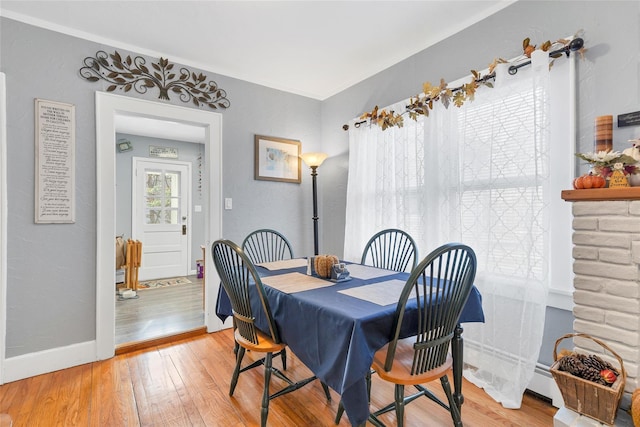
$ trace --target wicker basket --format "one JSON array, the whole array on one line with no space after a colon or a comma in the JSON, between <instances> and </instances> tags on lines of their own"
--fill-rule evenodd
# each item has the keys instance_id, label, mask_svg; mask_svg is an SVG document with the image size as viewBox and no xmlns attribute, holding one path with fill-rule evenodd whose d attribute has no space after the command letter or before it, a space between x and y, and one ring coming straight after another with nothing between
<instances>
[{"instance_id":1,"label":"wicker basket","mask_svg":"<svg viewBox=\"0 0 640 427\"><path fill-rule=\"evenodd\" d=\"M550 371L563 397L565 407L606 424L613 425L621 398L624 391L626 376L622 358L614 351L601 341L586 334L578 333L573 333L562 336L556 341L553 354L554 362ZM609 387L575 376L569 373L558 369L557 346L563 339L581 337L589 339L595 342L611 353L618 361L620 365L620 374L614 383Z\"/></svg>"}]
</instances>

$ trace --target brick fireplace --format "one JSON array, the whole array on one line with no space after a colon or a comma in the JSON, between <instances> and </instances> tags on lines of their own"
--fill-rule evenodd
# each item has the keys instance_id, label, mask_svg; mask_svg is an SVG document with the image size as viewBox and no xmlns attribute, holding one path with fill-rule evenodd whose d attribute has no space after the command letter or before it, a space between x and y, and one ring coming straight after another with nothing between
<instances>
[{"instance_id":1,"label":"brick fireplace","mask_svg":"<svg viewBox=\"0 0 640 427\"><path fill-rule=\"evenodd\" d=\"M639 387L638 369L640 359L640 187L607 189L572 190L562 191L562 199L572 203L573 220L574 296L574 331L587 334L604 342L622 357L627 374L627 380L621 408L629 409L631 392ZM575 338L574 343L579 351L603 353L602 347L590 340ZM617 364L614 358L609 357L611 361Z\"/></svg>"}]
</instances>

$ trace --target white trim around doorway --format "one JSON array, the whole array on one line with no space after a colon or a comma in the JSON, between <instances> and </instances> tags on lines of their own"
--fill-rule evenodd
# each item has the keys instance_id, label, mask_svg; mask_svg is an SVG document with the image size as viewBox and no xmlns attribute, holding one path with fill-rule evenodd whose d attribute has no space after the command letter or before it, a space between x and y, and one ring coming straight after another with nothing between
<instances>
[{"instance_id":1,"label":"white trim around doorway","mask_svg":"<svg viewBox=\"0 0 640 427\"><path fill-rule=\"evenodd\" d=\"M5 383L5 374L4 370L5 364L6 318L7 275L7 216L8 212L7 203L6 172L7 168L6 155L6 93L5 74L0 72L0 385Z\"/></svg>"},{"instance_id":2,"label":"white trim around doorway","mask_svg":"<svg viewBox=\"0 0 640 427\"><path fill-rule=\"evenodd\" d=\"M211 243L222 236L222 208L221 204L222 184L222 115L216 113L115 95L97 91L96 97L97 228L96 311L96 348L98 360L110 358L115 354L115 301L114 294L115 272L114 246L115 232L115 203L116 199L115 182L115 135L116 131L115 116L120 115L134 116L162 120L168 120L194 126L204 127L205 133L205 168L203 176L207 181L208 192L207 197L209 219L205 224L205 268L207 275L205 295L205 325L209 333L221 329L223 324L215 315L214 309L218 291L215 273L209 254Z\"/></svg>"}]
</instances>

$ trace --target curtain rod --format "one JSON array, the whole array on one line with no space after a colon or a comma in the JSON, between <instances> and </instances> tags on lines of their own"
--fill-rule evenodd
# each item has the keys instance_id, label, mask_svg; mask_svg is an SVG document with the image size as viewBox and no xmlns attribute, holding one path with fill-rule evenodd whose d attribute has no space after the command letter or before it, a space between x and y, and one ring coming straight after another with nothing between
<instances>
[{"instance_id":1,"label":"curtain rod","mask_svg":"<svg viewBox=\"0 0 640 427\"><path fill-rule=\"evenodd\" d=\"M563 52L568 57L570 56L570 52L580 50L584 45L584 40L581 38L574 38L571 42L559 49L549 52L549 56L555 58L562 56ZM532 63L530 59L514 65L511 65L508 69L508 73L511 75L516 75L519 69ZM478 83L483 83L496 77L495 71L475 80ZM359 128L361 124L367 123L367 119L354 123L354 127ZM462 89L462 85L461 86L451 89L452 92L456 92ZM345 132L349 129L349 124L342 125L342 127ZM431 98L426 98L424 102L429 102Z\"/></svg>"}]
</instances>

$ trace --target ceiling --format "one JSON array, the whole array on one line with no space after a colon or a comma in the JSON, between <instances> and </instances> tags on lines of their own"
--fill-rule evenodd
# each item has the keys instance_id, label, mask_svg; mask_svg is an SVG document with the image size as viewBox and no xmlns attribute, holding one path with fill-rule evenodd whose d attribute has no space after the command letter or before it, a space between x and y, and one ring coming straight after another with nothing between
<instances>
[{"instance_id":1,"label":"ceiling","mask_svg":"<svg viewBox=\"0 0 640 427\"><path fill-rule=\"evenodd\" d=\"M1 0L0 15L155 58L164 57L173 62L316 99L323 100L387 68L511 4L516 0L374 1L56 1L22 1Z\"/></svg>"}]
</instances>

